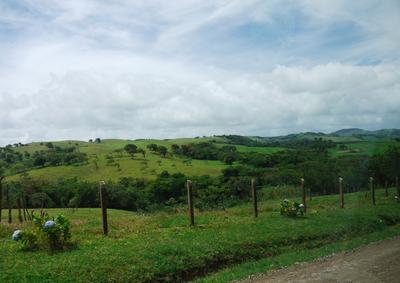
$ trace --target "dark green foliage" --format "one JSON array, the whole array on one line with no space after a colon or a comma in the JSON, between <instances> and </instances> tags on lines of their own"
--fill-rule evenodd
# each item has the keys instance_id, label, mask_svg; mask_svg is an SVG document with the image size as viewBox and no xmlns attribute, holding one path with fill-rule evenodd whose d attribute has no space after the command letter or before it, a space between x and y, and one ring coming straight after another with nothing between
<instances>
[{"instance_id":1,"label":"dark green foliage","mask_svg":"<svg viewBox=\"0 0 400 283\"><path fill-rule=\"evenodd\" d=\"M185 144L180 147L176 144L171 145L171 149L174 154L181 155L192 159L207 160L220 160L230 165L239 158L239 154L235 146L226 145L221 147L217 147L214 143L208 142L202 142L198 143L193 143Z\"/></svg>"},{"instance_id":2,"label":"dark green foliage","mask_svg":"<svg viewBox=\"0 0 400 283\"><path fill-rule=\"evenodd\" d=\"M293 149L309 149L324 152L322 151L326 151L330 148L332 148L336 146L336 145L332 140L328 140L324 139L321 137L317 137L313 139L298 139L294 136L289 135L288 137L277 139L272 139L264 144L266 145L264 146L272 146L285 147Z\"/></svg>"},{"instance_id":3,"label":"dark green foliage","mask_svg":"<svg viewBox=\"0 0 400 283\"><path fill-rule=\"evenodd\" d=\"M157 151L158 153L164 157L165 157L168 151L166 147L164 146L158 146Z\"/></svg>"},{"instance_id":4,"label":"dark green foliage","mask_svg":"<svg viewBox=\"0 0 400 283\"><path fill-rule=\"evenodd\" d=\"M63 147L55 146L50 142L46 144L48 149L44 150L36 151L32 154L25 151L24 154L14 150L10 147L0 148L0 162L4 168L7 168L8 173L18 173L23 172L34 167L41 167L65 165L79 164L87 161L88 159L87 154L79 152L75 146L67 147Z\"/></svg>"},{"instance_id":5,"label":"dark green foliage","mask_svg":"<svg viewBox=\"0 0 400 283\"><path fill-rule=\"evenodd\" d=\"M150 151L155 152L157 151L158 147L156 144L151 144L147 145L147 147Z\"/></svg>"},{"instance_id":6,"label":"dark green foliage","mask_svg":"<svg viewBox=\"0 0 400 283\"><path fill-rule=\"evenodd\" d=\"M134 144L127 144L126 146L125 144L124 150L133 158L136 153L138 153L138 147Z\"/></svg>"},{"instance_id":7,"label":"dark green foliage","mask_svg":"<svg viewBox=\"0 0 400 283\"><path fill-rule=\"evenodd\" d=\"M370 161L369 166L371 173L379 184L383 185L386 180L393 182L396 175L400 177L400 146L395 147L391 146L381 154L377 154L373 155Z\"/></svg>"},{"instance_id":8,"label":"dark green foliage","mask_svg":"<svg viewBox=\"0 0 400 283\"><path fill-rule=\"evenodd\" d=\"M47 148L51 149L55 147L54 146L51 142L48 142L45 144Z\"/></svg>"},{"instance_id":9,"label":"dark green foliage","mask_svg":"<svg viewBox=\"0 0 400 283\"><path fill-rule=\"evenodd\" d=\"M229 140L231 144L234 144L248 146L265 146L265 143L262 141L256 140L249 137L236 135L224 135L220 136L223 137Z\"/></svg>"},{"instance_id":10,"label":"dark green foliage","mask_svg":"<svg viewBox=\"0 0 400 283\"><path fill-rule=\"evenodd\" d=\"M164 158L168 152L168 150L165 146L153 144L149 144L148 146L147 144L147 148L154 153L157 153L163 156Z\"/></svg>"}]
</instances>

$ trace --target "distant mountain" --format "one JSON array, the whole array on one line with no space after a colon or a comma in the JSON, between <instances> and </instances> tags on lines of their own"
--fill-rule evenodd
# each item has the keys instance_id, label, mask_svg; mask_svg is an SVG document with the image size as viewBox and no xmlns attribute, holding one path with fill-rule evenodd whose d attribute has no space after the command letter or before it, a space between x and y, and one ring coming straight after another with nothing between
<instances>
[{"instance_id":1,"label":"distant mountain","mask_svg":"<svg viewBox=\"0 0 400 283\"><path fill-rule=\"evenodd\" d=\"M389 139L400 138L400 129L384 129L373 131L366 130L355 128L351 128L349 129L343 129L332 133L329 135L344 137L356 137L369 140L372 139Z\"/></svg>"},{"instance_id":2,"label":"distant mountain","mask_svg":"<svg viewBox=\"0 0 400 283\"><path fill-rule=\"evenodd\" d=\"M325 140L331 140L335 142L351 142L380 140L391 139L400 139L400 129L384 129L373 131L366 130L357 128L349 128L347 129L343 129L330 133L326 134L321 132L305 132L272 137L253 137L260 141L268 142L275 141L283 141L298 140L307 139L312 140L318 138Z\"/></svg>"},{"instance_id":3,"label":"distant mountain","mask_svg":"<svg viewBox=\"0 0 400 283\"><path fill-rule=\"evenodd\" d=\"M331 135L342 136L347 136L360 135L364 135L369 133L371 131L362 130L364 129L354 128L349 128L347 129L343 129L330 133Z\"/></svg>"}]
</instances>

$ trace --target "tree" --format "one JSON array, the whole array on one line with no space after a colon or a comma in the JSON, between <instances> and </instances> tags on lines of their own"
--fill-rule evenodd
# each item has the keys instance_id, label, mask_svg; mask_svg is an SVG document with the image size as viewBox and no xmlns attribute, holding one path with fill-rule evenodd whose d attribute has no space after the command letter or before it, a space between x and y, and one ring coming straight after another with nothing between
<instances>
[{"instance_id":1,"label":"tree","mask_svg":"<svg viewBox=\"0 0 400 283\"><path fill-rule=\"evenodd\" d=\"M225 155L223 159L224 163L228 165L232 165L235 160L234 156L233 156L229 154Z\"/></svg>"},{"instance_id":2,"label":"tree","mask_svg":"<svg viewBox=\"0 0 400 283\"><path fill-rule=\"evenodd\" d=\"M137 152L138 154L138 149L136 145L134 144L128 144L126 145L125 145L124 149L127 153L131 155L132 158L134 158L134 156Z\"/></svg>"},{"instance_id":3,"label":"tree","mask_svg":"<svg viewBox=\"0 0 400 283\"><path fill-rule=\"evenodd\" d=\"M171 147L171 151L175 154L181 154L181 152L180 148L178 144L172 144Z\"/></svg>"},{"instance_id":4,"label":"tree","mask_svg":"<svg viewBox=\"0 0 400 283\"><path fill-rule=\"evenodd\" d=\"M157 151L157 152L163 156L164 157L165 157L168 151L166 147L164 146L158 146Z\"/></svg>"},{"instance_id":5,"label":"tree","mask_svg":"<svg viewBox=\"0 0 400 283\"><path fill-rule=\"evenodd\" d=\"M155 144L151 144L147 145L147 147L150 151L155 152L158 150L158 146Z\"/></svg>"},{"instance_id":6,"label":"tree","mask_svg":"<svg viewBox=\"0 0 400 283\"><path fill-rule=\"evenodd\" d=\"M369 163L369 168L374 177L379 183L383 184L387 180L394 180L395 177L400 175L400 147L391 146L387 149L381 154L377 154L372 157Z\"/></svg>"},{"instance_id":7,"label":"tree","mask_svg":"<svg viewBox=\"0 0 400 283\"><path fill-rule=\"evenodd\" d=\"M95 143L101 143L101 139L100 138L96 138L95 141Z\"/></svg>"},{"instance_id":8,"label":"tree","mask_svg":"<svg viewBox=\"0 0 400 283\"><path fill-rule=\"evenodd\" d=\"M44 166L46 162L46 158L42 155L38 154L35 158L33 164L35 165L33 166L38 166L42 167Z\"/></svg>"}]
</instances>

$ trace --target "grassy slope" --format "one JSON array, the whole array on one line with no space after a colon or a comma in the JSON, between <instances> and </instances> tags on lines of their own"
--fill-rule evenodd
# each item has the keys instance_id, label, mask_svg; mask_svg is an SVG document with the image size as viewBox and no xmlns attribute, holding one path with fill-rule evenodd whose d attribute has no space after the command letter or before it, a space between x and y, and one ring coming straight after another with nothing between
<instances>
[{"instance_id":1,"label":"grassy slope","mask_svg":"<svg viewBox=\"0 0 400 283\"><path fill-rule=\"evenodd\" d=\"M97 181L101 179L110 180L116 180L120 178L129 176L133 177L154 178L164 170L173 173L180 172L190 176L210 175L215 176L220 174L222 169L226 168L225 164L219 161L195 160L188 162L183 158L169 155L166 159L145 149L148 144L154 143L158 145L163 145L170 149L171 145L175 143L180 145L195 142L201 142L208 141L212 139L220 142L216 146L223 146L224 138L214 138L177 139L169 140L138 140L134 141L122 140L103 140L100 144L77 141L69 141L53 142L53 144L63 147L79 144L79 151L89 154L89 164L67 166L49 167L38 169L34 169L29 171L30 176L49 180L56 180L59 178L78 177L80 179L91 181ZM134 160L125 153L118 155L114 150L123 148L127 143L133 143L139 147L147 150L146 158L139 154L136 155ZM237 146L238 151L245 152L251 152L272 153L285 149L276 147L255 147ZM32 143L25 147L15 149L22 152L26 151L32 153L36 151L48 149L39 143ZM107 165L106 155L112 155L116 163L119 163L120 167L112 166ZM9 177L11 181L19 176ZM99 168L96 169L95 161Z\"/></svg>"},{"instance_id":2,"label":"grassy slope","mask_svg":"<svg viewBox=\"0 0 400 283\"><path fill-rule=\"evenodd\" d=\"M335 146L337 147L329 150L332 156L355 155L368 155L370 156L377 153L380 153L386 149L390 146L399 145L399 142L398 142L391 140L386 141L384 140L381 140L377 141L363 141L352 143L348 143L344 145L346 145L348 149L344 150L340 150L339 145Z\"/></svg>"},{"instance_id":3,"label":"grassy slope","mask_svg":"<svg viewBox=\"0 0 400 283\"><path fill-rule=\"evenodd\" d=\"M159 213L151 215L141 215L125 211L109 210L110 236L105 239L101 234L100 209L56 210L49 210L50 214L62 212L72 220L73 239L80 242L78 249L49 256L46 252L25 253L20 251L18 243L13 242L9 239L13 229L20 228L20 224L0 224L0 282L104 282L109 281L118 282L177 281L190 278L194 274L202 275L220 268L247 260L251 260L282 255L289 251L301 251L312 250L334 242L367 235L367 233L386 230L390 222L400 222L400 205L394 203L394 190L391 189L391 198L385 200L381 190L377 191L377 206L372 207L362 192L346 195L346 209L338 209L338 196L314 197L310 204L309 214L303 219L291 219L279 215L279 201L268 201L260 203L260 218L252 219L250 205L244 205L224 211L196 213L197 228L187 228L187 217L185 211L174 214ZM392 233L400 233L399 229Z\"/></svg>"},{"instance_id":4,"label":"grassy slope","mask_svg":"<svg viewBox=\"0 0 400 283\"><path fill-rule=\"evenodd\" d=\"M91 181L97 181L101 179L110 180L117 180L122 177L136 177L153 179L165 169L171 173L181 172L189 176L196 176L205 175L218 176L227 165L219 161L195 160L188 161L187 159L171 155L164 158L147 150L146 159L138 153L133 161L125 152L121 155L114 152L117 149L121 149L128 143L135 143L138 147L146 149L147 144L153 143L165 146L170 149L171 145L175 143L180 145L195 142L214 140L218 141L217 146L223 146L226 139L219 137L213 137L211 138L206 138L162 140L139 140L133 141L112 139L114 140L103 140L101 144L78 141L68 141L54 142L55 145L62 146L70 146L78 144L80 151L88 154L89 160L87 164L66 166L50 167L35 169L28 171L32 177L50 180L55 180L62 178L78 177L79 179ZM389 146L398 143L394 141L360 141L347 143L348 150L340 150L338 145L337 147L329 150L332 156L352 155L371 155L375 153L380 152ZM277 147L252 147L236 145L239 152L257 152L269 154L280 151L285 150L285 148ZM32 143L25 147L15 149L22 152L27 151L31 153L35 151L48 149L45 146L38 143ZM112 155L119 167L107 165L106 155ZM18 175L9 177L9 180L17 179Z\"/></svg>"}]
</instances>

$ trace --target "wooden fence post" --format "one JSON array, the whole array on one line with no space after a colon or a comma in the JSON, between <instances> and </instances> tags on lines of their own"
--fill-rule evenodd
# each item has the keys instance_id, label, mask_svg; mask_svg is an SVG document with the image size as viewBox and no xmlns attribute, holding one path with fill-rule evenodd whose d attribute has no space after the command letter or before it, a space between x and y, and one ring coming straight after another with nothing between
<instances>
[{"instance_id":1,"label":"wooden fence post","mask_svg":"<svg viewBox=\"0 0 400 283\"><path fill-rule=\"evenodd\" d=\"M99 186L99 190L101 206L102 214L103 232L103 234L107 236L108 235L108 231L107 212L107 202L106 185L104 181L100 181Z\"/></svg>"},{"instance_id":2,"label":"wooden fence post","mask_svg":"<svg viewBox=\"0 0 400 283\"><path fill-rule=\"evenodd\" d=\"M385 192L385 197L388 197L388 180L385 180L385 184L384 188Z\"/></svg>"},{"instance_id":3,"label":"wooden fence post","mask_svg":"<svg viewBox=\"0 0 400 283\"><path fill-rule=\"evenodd\" d=\"M257 198L257 193L255 185L255 180L253 177L251 180L252 202L253 206L253 214L256 219L258 216Z\"/></svg>"},{"instance_id":4,"label":"wooden fence post","mask_svg":"<svg viewBox=\"0 0 400 283\"><path fill-rule=\"evenodd\" d=\"M339 177L339 191L341 204L341 208L344 208L344 196L342 183L343 179L342 177Z\"/></svg>"},{"instance_id":5,"label":"wooden fence post","mask_svg":"<svg viewBox=\"0 0 400 283\"><path fill-rule=\"evenodd\" d=\"M18 218L20 223L24 222L23 221L21 209L21 202L20 198L17 198L17 202L18 214Z\"/></svg>"},{"instance_id":6,"label":"wooden fence post","mask_svg":"<svg viewBox=\"0 0 400 283\"><path fill-rule=\"evenodd\" d=\"M187 180L186 186L187 184L187 190L188 206L189 212L188 210L189 216L190 226L194 226L195 224L194 217L193 200L192 183L192 181L191 180Z\"/></svg>"},{"instance_id":7,"label":"wooden fence post","mask_svg":"<svg viewBox=\"0 0 400 283\"><path fill-rule=\"evenodd\" d=\"M12 222L12 209L10 200L9 195L9 186L7 183L6 190L6 200L8 208L8 223L11 224Z\"/></svg>"},{"instance_id":8,"label":"wooden fence post","mask_svg":"<svg viewBox=\"0 0 400 283\"><path fill-rule=\"evenodd\" d=\"M375 178L371 177L369 179L370 188L371 196L372 204L375 205L376 205L375 198L375 190L374 185L373 183L374 179Z\"/></svg>"},{"instance_id":9,"label":"wooden fence post","mask_svg":"<svg viewBox=\"0 0 400 283\"><path fill-rule=\"evenodd\" d=\"M304 206L304 211L305 213L307 208L306 203L306 190L304 184L304 178L299 179L301 180L301 184L302 198L302 203Z\"/></svg>"},{"instance_id":10,"label":"wooden fence post","mask_svg":"<svg viewBox=\"0 0 400 283\"><path fill-rule=\"evenodd\" d=\"M24 197L21 198L22 208L24 219L24 221L27 221L26 212L25 206L26 206L25 204Z\"/></svg>"},{"instance_id":11,"label":"wooden fence post","mask_svg":"<svg viewBox=\"0 0 400 283\"><path fill-rule=\"evenodd\" d=\"M3 183L2 182L4 178L4 176L0 176L0 223L2 220L2 205L3 189L3 185L2 187Z\"/></svg>"},{"instance_id":12,"label":"wooden fence post","mask_svg":"<svg viewBox=\"0 0 400 283\"><path fill-rule=\"evenodd\" d=\"M395 181L396 185L397 197L397 202L400 202L400 185L399 178L397 175Z\"/></svg>"}]
</instances>

